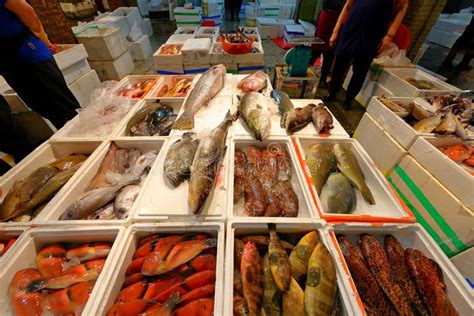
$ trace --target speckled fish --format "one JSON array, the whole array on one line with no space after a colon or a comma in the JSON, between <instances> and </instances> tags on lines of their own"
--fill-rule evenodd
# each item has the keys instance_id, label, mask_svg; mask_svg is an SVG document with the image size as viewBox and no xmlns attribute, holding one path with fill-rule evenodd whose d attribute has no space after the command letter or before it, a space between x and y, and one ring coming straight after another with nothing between
<instances>
[{"instance_id":1,"label":"speckled fish","mask_svg":"<svg viewBox=\"0 0 474 316\"><path fill-rule=\"evenodd\" d=\"M164 163L164 174L171 184L176 187L182 182L190 177L191 171L190 169L194 159L195 154L199 144L199 140L193 140L193 134L189 133L184 133L182 138L171 145L167 153Z\"/></svg>"},{"instance_id":2,"label":"speckled fish","mask_svg":"<svg viewBox=\"0 0 474 316\"><path fill-rule=\"evenodd\" d=\"M264 277L263 282L264 286L263 297L262 310L262 314L266 316L280 315L281 309L281 303L279 299L281 295L271 273L269 260L267 252L263 259L263 265Z\"/></svg>"},{"instance_id":3,"label":"speckled fish","mask_svg":"<svg viewBox=\"0 0 474 316\"><path fill-rule=\"evenodd\" d=\"M257 92L251 92L247 93L242 97L238 106L238 110L241 117L245 122L256 138L256 139L261 141L267 138L270 132L271 126L270 114L268 110L267 102L266 97L261 94Z\"/></svg>"},{"instance_id":4,"label":"speckled fish","mask_svg":"<svg viewBox=\"0 0 474 316\"><path fill-rule=\"evenodd\" d=\"M244 193L246 188L245 185L246 168L247 160L245 152L236 148L234 155L234 189L233 200L235 205L240 200Z\"/></svg>"},{"instance_id":5,"label":"speckled fish","mask_svg":"<svg viewBox=\"0 0 474 316\"><path fill-rule=\"evenodd\" d=\"M194 128L194 116L202 106L206 106L220 91L224 87L226 74L226 67L221 64L212 67L203 74L201 76L194 86L186 100L183 106L184 107L184 111L172 127L173 129L188 130Z\"/></svg>"},{"instance_id":6,"label":"speckled fish","mask_svg":"<svg viewBox=\"0 0 474 316\"><path fill-rule=\"evenodd\" d=\"M276 159L276 169L277 167L276 176L278 181L287 181L291 180L292 174L292 165L290 156L287 150L282 144L278 143L272 143L268 145L268 150ZM273 177L276 175L274 173Z\"/></svg>"},{"instance_id":7,"label":"speckled fish","mask_svg":"<svg viewBox=\"0 0 474 316\"><path fill-rule=\"evenodd\" d=\"M357 159L350 149L343 144L335 144L333 147L333 151L336 157L338 169L340 170L342 174L346 176L351 182L361 193L365 200L371 205L375 205L375 200L370 190L365 182L365 178L363 173L358 163Z\"/></svg>"},{"instance_id":8,"label":"speckled fish","mask_svg":"<svg viewBox=\"0 0 474 316\"><path fill-rule=\"evenodd\" d=\"M405 292L408 300L412 308L413 308L417 311L419 315L429 315L417 290L416 286L412 280L408 271L405 261L404 249L400 243L394 236L386 235L384 239L384 248L391 268L392 274L397 281L399 285Z\"/></svg>"},{"instance_id":9,"label":"speckled fish","mask_svg":"<svg viewBox=\"0 0 474 316\"><path fill-rule=\"evenodd\" d=\"M313 251L316 246L319 242L319 237L317 231L311 231L301 238L298 243L292 251L289 257L291 268L291 273L292 277L298 281L301 281L306 274L307 270L308 262Z\"/></svg>"},{"instance_id":10,"label":"speckled fish","mask_svg":"<svg viewBox=\"0 0 474 316\"><path fill-rule=\"evenodd\" d=\"M306 163L308 166L318 194L321 194L322 189L328 178L330 174L336 171L337 163L336 158L331 149L330 145L325 143L316 144L311 147L306 156Z\"/></svg>"},{"instance_id":11,"label":"speckled fish","mask_svg":"<svg viewBox=\"0 0 474 316\"><path fill-rule=\"evenodd\" d=\"M286 117L288 113L289 112L294 109L294 106L291 100L286 92L279 90L273 90L271 93L271 97L275 100L278 105L278 107L281 117L280 123L280 127L285 128L286 126L285 121L286 123Z\"/></svg>"},{"instance_id":12,"label":"speckled fish","mask_svg":"<svg viewBox=\"0 0 474 316\"><path fill-rule=\"evenodd\" d=\"M240 267L241 264L243 251L246 243L241 240L236 238L234 242L234 264L236 267Z\"/></svg>"},{"instance_id":13,"label":"speckled fish","mask_svg":"<svg viewBox=\"0 0 474 316\"><path fill-rule=\"evenodd\" d=\"M281 211L280 216L285 217L297 217L299 212L299 202L298 197L295 192L292 186L290 181L276 181L272 187L271 190L274 196L277 200Z\"/></svg>"},{"instance_id":14,"label":"speckled fish","mask_svg":"<svg viewBox=\"0 0 474 316\"><path fill-rule=\"evenodd\" d=\"M249 235L241 237L241 240L246 243L246 242L251 241L255 244L257 248L261 251L267 252L268 250L269 239L270 239L268 235ZM286 241L282 240L280 240L280 242L286 251L290 251L294 249L294 245Z\"/></svg>"},{"instance_id":15,"label":"speckled fish","mask_svg":"<svg viewBox=\"0 0 474 316\"><path fill-rule=\"evenodd\" d=\"M278 288L282 291L286 291L290 285L291 277L291 268L289 259L287 254L280 241L276 232L276 224L268 224L270 238L268 246L268 250L270 267L273 277Z\"/></svg>"},{"instance_id":16,"label":"speckled fish","mask_svg":"<svg viewBox=\"0 0 474 316\"><path fill-rule=\"evenodd\" d=\"M357 203L357 198L355 190L351 183L342 173L334 172L329 177L324 186L320 195L320 200L324 211L329 213L342 214L350 214L355 210Z\"/></svg>"},{"instance_id":17,"label":"speckled fish","mask_svg":"<svg viewBox=\"0 0 474 316\"><path fill-rule=\"evenodd\" d=\"M111 171L115 171L115 160L118 149L118 147L115 142L112 141L106 154L102 160L97 172L88 185L84 191L87 191L100 188L109 186L110 184L106 181L106 177L107 173Z\"/></svg>"},{"instance_id":18,"label":"speckled fish","mask_svg":"<svg viewBox=\"0 0 474 316\"><path fill-rule=\"evenodd\" d=\"M301 288L297 281L293 278L291 278L290 286L287 291L283 293L282 304L283 315L300 316L305 316L305 292Z\"/></svg>"},{"instance_id":19,"label":"speckled fish","mask_svg":"<svg viewBox=\"0 0 474 316\"><path fill-rule=\"evenodd\" d=\"M229 111L221 124L214 129L209 136L202 139L197 149L191 170L191 175L189 183L189 187L188 202L191 212L195 214L199 213L204 205L214 184L215 179L217 175L219 165L226 151L225 141L228 129L232 123L239 116L236 114L232 115Z\"/></svg>"},{"instance_id":20,"label":"speckled fish","mask_svg":"<svg viewBox=\"0 0 474 316\"><path fill-rule=\"evenodd\" d=\"M372 273L380 287L389 299L396 310L401 315L414 315L412 310L405 295L405 289L401 289L395 279L390 267L390 265L385 252L381 244L372 236L368 234L363 234L360 238L359 245L367 266Z\"/></svg>"},{"instance_id":21,"label":"speckled fish","mask_svg":"<svg viewBox=\"0 0 474 316\"><path fill-rule=\"evenodd\" d=\"M322 242L319 242L314 249L308 262L308 267L306 283L304 294L305 308L306 315L330 315L334 304L337 286L337 281L335 264L333 259L326 247Z\"/></svg>"},{"instance_id":22,"label":"speckled fish","mask_svg":"<svg viewBox=\"0 0 474 316\"><path fill-rule=\"evenodd\" d=\"M238 88L246 92L255 92L263 89L267 87L267 75L262 71L257 71L247 76L240 81L238 85Z\"/></svg>"},{"instance_id":23,"label":"speckled fish","mask_svg":"<svg viewBox=\"0 0 474 316\"><path fill-rule=\"evenodd\" d=\"M241 272L245 302L250 316L255 316L260 315L260 306L263 294L263 269L261 260L258 251L253 242L250 241L246 243L243 253L241 265Z\"/></svg>"},{"instance_id":24,"label":"speckled fish","mask_svg":"<svg viewBox=\"0 0 474 316\"><path fill-rule=\"evenodd\" d=\"M443 113L439 113L435 115L422 120L416 123L413 127L417 132L422 133L431 133L441 122L443 117Z\"/></svg>"},{"instance_id":25,"label":"speckled fish","mask_svg":"<svg viewBox=\"0 0 474 316\"><path fill-rule=\"evenodd\" d=\"M246 177L245 194L245 208L247 215L252 216L263 216L267 207L267 198L263 187L260 181L256 176L250 174Z\"/></svg>"},{"instance_id":26,"label":"speckled fish","mask_svg":"<svg viewBox=\"0 0 474 316\"><path fill-rule=\"evenodd\" d=\"M131 184L121 189L121 190L116 197L114 203L114 210L115 214L118 219L125 219L127 218L136 199L140 191L140 186L135 184Z\"/></svg>"},{"instance_id":27,"label":"speckled fish","mask_svg":"<svg viewBox=\"0 0 474 316\"><path fill-rule=\"evenodd\" d=\"M290 133L295 133L300 130L307 126L312 120L312 115L315 104L308 104L307 106L299 108L295 108L287 113L285 121L285 126L286 130Z\"/></svg>"},{"instance_id":28,"label":"speckled fish","mask_svg":"<svg viewBox=\"0 0 474 316\"><path fill-rule=\"evenodd\" d=\"M138 127L137 125L145 121L147 117L158 109L163 107L163 104L162 104L158 102L157 103L153 103L147 104L135 113L133 117L128 122L126 127L126 131L125 131L127 136L133 136L131 135L139 136L136 134L145 134L146 124L145 122L144 127L145 128L143 131L139 132L137 128Z\"/></svg>"},{"instance_id":29,"label":"speckled fish","mask_svg":"<svg viewBox=\"0 0 474 316\"><path fill-rule=\"evenodd\" d=\"M407 248L405 251L405 260L408 270L416 285L423 300L427 306L431 315L440 316L454 316L459 314L446 293L446 287L443 281L442 273L439 269L439 266L421 252L415 249Z\"/></svg>"},{"instance_id":30,"label":"speckled fish","mask_svg":"<svg viewBox=\"0 0 474 316\"><path fill-rule=\"evenodd\" d=\"M352 277L355 283L358 292L368 309L379 315L396 315L390 303L380 288L374 277L367 267L361 253L355 246L350 239L343 235L338 235L337 239L342 253L350 271Z\"/></svg>"},{"instance_id":31,"label":"speckled fish","mask_svg":"<svg viewBox=\"0 0 474 316\"><path fill-rule=\"evenodd\" d=\"M328 134L330 130L330 129L334 128L333 123L333 118L331 114L324 105L325 104L319 104L312 109L312 115L311 113L312 121L315 127L318 134Z\"/></svg>"}]
</instances>

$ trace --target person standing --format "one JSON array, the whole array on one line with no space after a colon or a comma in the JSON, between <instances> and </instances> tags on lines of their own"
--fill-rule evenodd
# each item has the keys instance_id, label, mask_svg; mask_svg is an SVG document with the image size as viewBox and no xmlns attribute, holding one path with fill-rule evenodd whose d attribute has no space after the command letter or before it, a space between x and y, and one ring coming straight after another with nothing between
<instances>
[{"instance_id":1,"label":"person standing","mask_svg":"<svg viewBox=\"0 0 474 316\"><path fill-rule=\"evenodd\" d=\"M54 46L50 43L41 23L33 8L24 0L0 0L0 41L1 45L0 54L0 73L11 87L30 108L49 120L58 129L77 114L76 110L80 105L68 87L52 55L51 50Z\"/></svg>"},{"instance_id":2,"label":"person standing","mask_svg":"<svg viewBox=\"0 0 474 316\"><path fill-rule=\"evenodd\" d=\"M346 98L343 105L345 110L349 110L352 102L360 91L368 71L373 60L378 54L389 47L407 11L408 5L408 0L347 0L337 22L329 42L331 47L335 47L335 59L332 77L329 88L329 95L323 100L328 101L334 101L338 90L342 83L344 76L352 62L353 74L346 93Z\"/></svg>"},{"instance_id":3,"label":"person standing","mask_svg":"<svg viewBox=\"0 0 474 316\"><path fill-rule=\"evenodd\" d=\"M453 68L452 62L458 53L464 50L465 52L463 58L459 64L457 65L457 69L462 71L465 70L469 70L472 68L468 65L474 56L474 17L471 17L471 21L459 38L456 40L446 58L441 65L449 69Z\"/></svg>"}]
</instances>

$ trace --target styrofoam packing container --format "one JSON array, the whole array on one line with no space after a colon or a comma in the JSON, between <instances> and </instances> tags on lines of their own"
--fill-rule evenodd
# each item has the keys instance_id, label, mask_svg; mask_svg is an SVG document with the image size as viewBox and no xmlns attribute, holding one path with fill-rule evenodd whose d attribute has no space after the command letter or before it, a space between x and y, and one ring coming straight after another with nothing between
<instances>
[{"instance_id":1,"label":"styrofoam packing container","mask_svg":"<svg viewBox=\"0 0 474 316\"><path fill-rule=\"evenodd\" d=\"M69 180L55 195L48 203L46 207L30 222L12 222L0 223L0 226L28 225L31 223L36 223L39 218L45 214L50 212L53 207L57 204L71 187L73 187L75 180L80 177L88 169L88 165L96 158L100 149L101 141L97 139L95 140L87 140L79 142L75 141L69 141L65 142L61 141L48 140L37 148L13 168L8 171L5 175L1 177L0 184L0 200L3 200L8 193L15 181L19 181L24 179L37 169L58 159L73 154L86 154L90 156Z\"/></svg>"},{"instance_id":2,"label":"styrofoam packing container","mask_svg":"<svg viewBox=\"0 0 474 316\"><path fill-rule=\"evenodd\" d=\"M162 64L166 65L169 64L173 65L178 64L183 64L183 56L181 52L178 54L161 54L162 49L169 44L163 44L153 55L154 61L156 66L158 67Z\"/></svg>"},{"instance_id":3,"label":"styrofoam packing container","mask_svg":"<svg viewBox=\"0 0 474 316\"><path fill-rule=\"evenodd\" d=\"M202 27L198 28L195 34L195 38L209 38L212 42L216 42L218 40L219 32L219 27Z\"/></svg>"},{"instance_id":4,"label":"styrofoam packing container","mask_svg":"<svg viewBox=\"0 0 474 316\"><path fill-rule=\"evenodd\" d=\"M159 80L161 76L159 75L128 75L119 82L115 87L111 93L116 94L126 87L126 86L131 85L147 80L154 79L155 81L153 87L146 93L140 98L130 98L133 99L143 99L147 97L154 88Z\"/></svg>"},{"instance_id":5,"label":"styrofoam packing container","mask_svg":"<svg viewBox=\"0 0 474 316\"><path fill-rule=\"evenodd\" d=\"M83 44L58 44L56 45L67 49L53 55L54 58L60 70L63 70L75 64L80 61L88 58L88 55Z\"/></svg>"},{"instance_id":6,"label":"styrofoam packing container","mask_svg":"<svg viewBox=\"0 0 474 316\"><path fill-rule=\"evenodd\" d=\"M28 228L25 226L19 226L15 227L11 226L13 227L2 227L0 231L0 241L7 243L11 238L17 238L17 239L13 244L7 251L3 256L0 256L0 264L7 260L12 255L16 252L16 249L18 245L24 237L24 233Z\"/></svg>"},{"instance_id":7,"label":"styrofoam packing container","mask_svg":"<svg viewBox=\"0 0 474 316\"><path fill-rule=\"evenodd\" d=\"M149 36L147 37L151 37L154 33L152 24L150 19L148 18L144 18L142 21L141 25L141 29L143 34ZM146 1L148 0L144 0Z\"/></svg>"},{"instance_id":8,"label":"styrofoam packing container","mask_svg":"<svg viewBox=\"0 0 474 316\"><path fill-rule=\"evenodd\" d=\"M354 289L355 286L346 263L336 239L335 235L340 234L344 234L360 249L357 244L361 234L365 233L372 234L383 246L383 239L385 235L389 234L397 238L404 248L411 248L416 249L422 252L428 257L438 263L443 272L444 280L448 297L459 313L459 315L471 315L474 308L474 290L470 288L468 284L459 272L437 245L420 224L386 224L352 223L348 225L335 225L329 228L329 235L335 249L339 255L338 261L341 262L349 278L345 278L344 281L348 281ZM351 299L362 308L362 303L357 290L355 294Z\"/></svg>"},{"instance_id":9,"label":"styrofoam packing container","mask_svg":"<svg viewBox=\"0 0 474 316\"><path fill-rule=\"evenodd\" d=\"M67 85L70 85L76 81L89 72L90 72L91 68L87 60L88 59L83 59L68 67L62 70L62 73Z\"/></svg>"},{"instance_id":10,"label":"styrofoam packing container","mask_svg":"<svg viewBox=\"0 0 474 316\"><path fill-rule=\"evenodd\" d=\"M150 41L148 36L146 35L142 35L137 41L133 42L127 41L126 44L134 61L144 61L148 59L152 54L153 53Z\"/></svg>"},{"instance_id":11,"label":"styrofoam packing container","mask_svg":"<svg viewBox=\"0 0 474 316\"><path fill-rule=\"evenodd\" d=\"M74 95L78 101L81 107L84 108L90 103L91 99L91 95L100 84L101 82L95 70L91 68L91 70L75 81L68 86L71 91Z\"/></svg>"},{"instance_id":12,"label":"styrofoam packing container","mask_svg":"<svg viewBox=\"0 0 474 316\"><path fill-rule=\"evenodd\" d=\"M76 37L80 43L84 45L89 56L89 61L102 61L115 60L127 50L120 28L106 29L101 29L91 28L79 34L76 34Z\"/></svg>"},{"instance_id":13,"label":"styrofoam packing container","mask_svg":"<svg viewBox=\"0 0 474 316\"><path fill-rule=\"evenodd\" d=\"M132 73L135 67L130 51L126 50L123 54L116 59L112 61L91 61L90 64L91 67L96 70L99 77L102 81L111 80L120 80L131 73Z\"/></svg>"},{"instance_id":14,"label":"styrofoam packing container","mask_svg":"<svg viewBox=\"0 0 474 316\"><path fill-rule=\"evenodd\" d=\"M291 185L298 198L298 203L299 207L298 218L319 218L314 205L307 188L304 177L299 166L296 153L288 137L272 137L262 142L249 138L239 138L233 137L231 141L230 150L230 156L229 160L230 164L228 176L228 205L228 218L234 218L247 217L257 221L261 219L268 221L269 217L252 217L247 215L245 209L245 200L243 196L237 204L233 204L234 186L234 166L235 150L238 149L245 151L249 146L254 146L259 149L263 149L273 144L280 144L286 149L291 159ZM284 218L288 220L293 218Z\"/></svg>"},{"instance_id":15,"label":"styrofoam packing container","mask_svg":"<svg viewBox=\"0 0 474 316\"><path fill-rule=\"evenodd\" d=\"M121 34L124 40L126 40L127 36L130 34L131 28L125 16L117 16L109 15L104 17L97 20L96 21L97 27L102 29L113 28L118 28L121 30Z\"/></svg>"},{"instance_id":16,"label":"styrofoam packing container","mask_svg":"<svg viewBox=\"0 0 474 316\"><path fill-rule=\"evenodd\" d=\"M186 40L194 38L194 34L174 34L170 36L165 43L165 44L182 45L183 45Z\"/></svg>"},{"instance_id":17,"label":"styrofoam packing container","mask_svg":"<svg viewBox=\"0 0 474 316\"><path fill-rule=\"evenodd\" d=\"M227 150L218 167L218 171L211 191L200 213L196 215L192 214L188 207L189 185L189 181L183 181L178 187L174 188L170 185L164 174L164 162L169 149L171 145L181 138L180 136L169 136L162 148L160 155L150 173L150 177L143 187L142 191L137 198L133 212L135 221L155 219L160 220L168 218L175 220L184 220L194 222L198 222L202 220L221 220L225 219L228 207L228 197L229 180L228 178L230 137L228 136L226 140Z\"/></svg>"},{"instance_id":18,"label":"styrofoam packing container","mask_svg":"<svg viewBox=\"0 0 474 316\"><path fill-rule=\"evenodd\" d=\"M224 248L225 244L224 239L224 224L215 222L198 223L176 222L167 222L169 223L151 224L133 224L126 232L121 252L115 262L115 269L108 276L107 281L104 285L105 290L101 294L94 297L92 315L106 315L107 311L111 308L120 290L124 280L127 267L132 260L133 255L137 249L138 242L143 238L153 234L178 234L199 233L207 233L218 239L217 246L217 255L215 292L214 301L214 315L222 315L223 304L224 274Z\"/></svg>"},{"instance_id":19,"label":"styrofoam packing container","mask_svg":"<svg viewBox=\"0 0 474 316\"><path fill-rule=\"evenodd\" d=\"M120 7L116 9L111 13L111 16L125 16L126 19L131 28L134 25L135 21L140 28L142 22L142 18L139 10L138 7Z\"/></svg>"},{"instance_id":20,"label":"styrofoam packing container","mask_svg":"<svg viewBox=\"0 0 474 316\"><path fill-rule=\"evenodd\" d=\"M198 28L198 27L191 26L185 27L187 26L180 26L182 27L178 27L174 34L179 35L186 34L190 34L194 35L196 32ZM192 32L190 33L183 33L185 32Z\"/></svg>"},{"instance_id":21,"label":"styrofoam packing container","mask_svg":"<svg viewBox=\"0 0 474 316\"><path fill-rule=\"evenodd\" d=\"M300 163L306 178L311 194L317 205L319 214L323 219L357 221L386 221L411 222L415 221L414 217L405 210L396 198L392 189L373 161L358 142L354 139L344 138L316 138L300 136L301 137L292 137L293 143L299 156ZM321 203L308 167L306 163L306 154L313 145L322 143L331 144L344 144L350 149L356 158L361 169L365 177L365 181L373 195L376 203L375 205L371 205L364 200L359 190L355 189L357 198L357 204L353 214L334 214L320 208Z\"/></svg>"},{"instance_id":22,"label":"styrofoam packing container","mask_svg":"<svg viewBox=\"0 0 474 316\"><path fill-rule=\"evenodd\" d=\"M384 69L378 80L382 84L396 95L402 97L426 97L447 94L451 94L458 97L462 92L461 90L434 77L416 68L394 68L392 69ZM416 88L405 80L409 77L419 80L428 80L435 86L437 90L424 90Z\"/></svg>"},{"instance_id":23,"label":"styrofoam packing container","mask_svg":"<svg viewBox=\"0 0 474 316\"><path fill-rule=\"evenodd\" d=\"M45 246L60 242L69 243L111 242L114 242L111 251L107 258L103 268L82 314L85 315L93 315L90 310L93 306L94 297L102 291L105 282L114 268L117 256L122 248L123 236L125 232L125 228L118 226L112 226L68 227L64 226L61 228L43 228L33 229L26 231L15 249L8 259L2 262L2 269L0 272L0 294L3 299L0 303L0 314L5 315L11 315L12 312L9 300L8 290L11 282L16 272L22 269L29 268L36 268L35 258L38 252Z\"/></svg>"},{"instance_id":24,"label":"styrofoam packing container","mask_svg":"<svg viewBox=\"0 0 474 316\"><path fill-rule=\"evenodd\" d=\"M164 85L168 85L172 82L173 78L177 78L178 81L183 78L190 79L192 82L190 89L189 89L187 94L188 96L195 82L194 79L195 76L191 75L163 75L157 82L154 87L147 95L145 98L148 100L150 99L154 100L158 99L161 101L184 101L185 97L165 97L157 96L157 93L161 90Z\"/></svg>"},{"instance_id":25,"label":"styrofoam packing container","mask_svg":"<svg viewBox=\"0 0 474 316\"><path fill-rule=\"evenodd\" d=\"M59 219L66 209L83 194L84 190L96 174L100 166L102 161L109 149L112 140L117 144L118 148L123 148L130 149L135 148L139 150L144 154L152 150L156 150L161 151L165 139L136 137L134 138L114 138L108 141L104 142L98 150L94 157L75 179L68 188L54 204L47 212L41 212L37 218L37 223L46 226L71 225L127 225L132 221L134 208L132 207L127 219L118 220L120 219L108 220L76 220L64 221ZM158 157L152 165L149 174L141 186L141 191L143 191L147 183L154 173L154 167L157 163Z\"/></svg>"},{"instance_id":26,"label":"styrofoam packing container","mask_svg":"<svg viewBox=\"0 0 474 316\"><path fill-rule=\"evenodd\" d=\"M225 290L224 299L224 315L233 315L233 303L234 251L234 242L235 238L242 235L261 234L268 234L268 230L267 223L276 223L276 229L278 233L307 233L311 231L317 231L321 240L326 246L334 260L336 268L337 280L343 315L362 315L364 314L355 302L353 298L355 294L349 285L348 276L343 269L340 257L329 237L327 229L324 228L324 221L319 220L297 219L290 219L286 218L285 221L275 222L273 218L263 222L254 223L250 218L247 220L236 220L228 222L226 234L227 238L226 243Z\"/></svg>"}]
</instances>

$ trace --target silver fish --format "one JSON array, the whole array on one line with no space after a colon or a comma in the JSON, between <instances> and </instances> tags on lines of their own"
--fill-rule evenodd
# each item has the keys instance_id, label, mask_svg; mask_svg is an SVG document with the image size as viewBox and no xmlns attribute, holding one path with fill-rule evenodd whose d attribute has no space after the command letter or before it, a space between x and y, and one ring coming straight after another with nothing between
<instances>
[{"instance_id":1,"label":"silver fish","mask_svg":"<svg viewBox=\"0 0 474 316\"><path fill-rule=\"evenodd\" d=\"M115 214L118 219L123 219L127 218L130 211L140 191L140 186L135 184L125 186L115 198L114 206L114 210Z\"/></svg>"},{"instance_id":2,"label":"silver fish","mask_svg":"<svg viewBox=\"0 0 474 316\"><path fill-rule=\"evenodd\" d=\"M171 145L167 153L164 163L164 173L166 177L175 188L183 181L189 177L191 173L190 169L194 159L195 154L199 144L199 140L193 140L192 133L185 133L182 138Z\"/></svg>"},{"instance_id":3,"label":"silver fish","mask_svg":"<svg viewBox=\"0 0 474 316\"><path fill-rule=\"evenodd\" d=\"M249 128L254 134L257 140L261 141L267 138L270 132L271 124L270 115L268 111L267 101L265 97L261 94L257 92L249 92L244 95L240 101L238 108L239 113L242 118L246 123Z\"/></svg>"},{"instance_id":4,"label":"silver fish","mask_svg":"<svg viewBox=\"0 0 474 316\"><path fill-rule=\"evenodd\" d=\"M331 213L342 214L348 214L353 212L355 208L357 203L357 199L355 190L346 176L338 172L333 172L329 177L322 189L320 197L321 203L323 208L325 212Z\"/></svg>"},{"instance_id":5,"label":"silver fish","mask_svg":"<svg viewBox=\"0 0 474 316\"><path fill-rule=\"evenodd\" d=\"M194 86L184 104L184 111L177 121L172 126L173 129L188 130L194 128L194 116L202 106L206 106L220 91L225 85L226 67L221 64L212 67L201 76Z\"/></svg>"},{"instance_id":6,"label":"silver fish","mask_svg":"<svg viewBox=\"0 0 474 316\"><path fill-rule=\"evenodd\" d=\"M136 161L134 165L130 167L130 175L134 178L139 178L142 174L143 172L148 170L150 169L158 154L158 151L154 150L151 150L145 154L141 155Z\"/></svg>"},{"instance_id":7,"label":"silver fish","mask_svg":"<svg viewBox=\"0 0 474 316\"><path fill-rule=\"evenodd\" d=\"M116 216L114 210L114 203L110 203L91 214L86 217L87 220L109 220L116 219Z\"/></svg>"}]
</instances>

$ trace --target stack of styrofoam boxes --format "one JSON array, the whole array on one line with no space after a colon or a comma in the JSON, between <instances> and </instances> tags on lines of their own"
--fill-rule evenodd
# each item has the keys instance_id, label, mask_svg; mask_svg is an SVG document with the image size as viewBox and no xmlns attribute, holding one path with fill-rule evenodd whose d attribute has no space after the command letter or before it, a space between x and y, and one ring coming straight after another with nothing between
<instances>
[{"instance_id":1,"label":"stack of styrofoam boxes","mask_svg":"<svg viewBox=\"0 0 474 316\"><path fill-rule=\"evenodd\" d=\"M91 68L87 60L88 55L83 44L77 45L64 45L66 49L54 55L55 60L65 79L68 86L82 107L87 106L90 101L90 96L100 83L99 78L95 70Z\"/></svg>"},{"instance_id":2,"label":"stack of styrofoam boxes","mask_svg":"<svg viewBox=\"0 0 474 316\"><path fill-rule=\"evenodd\" d=\"M196 7L192 9L186 9L183 7L178 7L173 10L173 11L176 22L177 27L186 26L199 26L201 22L201 7Z\"/></svg>"},{"instance_id":3,"label":"stack of styrofoam boxes","mask_svg":"<svg viewBox=\"0 0 474 316\"><path fill-rule=\"evenodd\" d=\"M187 74L193 74L205 72L206 70L210 68L210 57L209 53L211 48L212 41L208 38L196 38L192 39L187 39L184 43L181 52L183 57L184 73Z\"/></svg>"},{"instance_id":4,"label":"stack of styrofoam boxes","mask_svg":"<svg viewBox=\"0 0 474 316\"><path fill-rule=\"evenodd\" d=\"M261 38L282 38L284 35L284 30L286 25L296 24L294 20L288 19L280 19L264 17L257 17L257 25Z\"/></svg>"},{"instance_id":5,"label":"stack of styrofoam boxes","mask_svg":"<svg viewBox=\"0 0 474 316\"><path fill-rule=\"evenodd\" d=\"M91 67L97 71L99 77L102 81L109 80L120 80L134 70L134 64L130 53L128 50L120 29L116 28L110 29L100 29L90 28L75 36L79 42L84 45L88 54Z\"/></svg>"},{"instance_id":6,"label":"stack of styrofoam boxes","mask_svg":"<svg viewBox=\"0 0 474 316\"><path fill-rule=\"evenodd\" d=\"M201 6L202 4L202 13L201 22L207 21L211 21L214 22L214 26L219 27L222 25L223 9L222 3L221 2L220 4L218 0L203 0Z\"/></svg>"},{"instance_id":7,"label":"stack of styrofoam boxes","mask_svg":"<svg viewBox=\"0 0 474 316\"><path fill-rule=\"evenodd\" d=\"M466 14L462 15L458 14L441 14L438 19L438 20L428 35L427 40L445 47L451 48L454 43L462 34L469 23L472 16L472 14ZM464 18L467 17L468 19Z\"/></svg>"}]
</instances>

